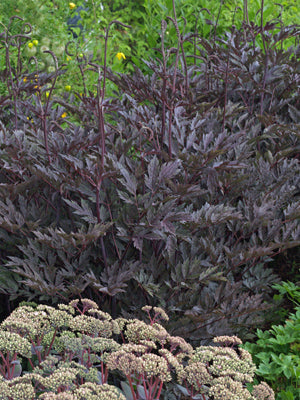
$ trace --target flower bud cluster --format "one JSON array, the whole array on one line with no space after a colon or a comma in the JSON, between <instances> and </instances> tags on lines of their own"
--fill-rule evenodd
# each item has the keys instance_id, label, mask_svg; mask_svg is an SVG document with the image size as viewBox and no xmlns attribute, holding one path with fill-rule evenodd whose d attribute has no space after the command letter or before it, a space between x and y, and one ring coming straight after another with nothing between
<instances>
[{"instance_id":1,"label":"flower bud cluster","mask_svg":"<svg viewBox=\"0 0 300 400\"><path fill-rule=\"evenodd\" d=\"M212 385L209 390L209 395L213 397L214 400L254 400L253 396L249 392L246 388L244 388L241 382L237 382L227 376L228 377L221 377L217 378L212 381Z\"/></svg>"},{"instance_id":2,"label":"flower bud cluster","mask_svg":"<svg viewBox=\"0 0 300 400\"><path fill-rule=\"evenodd\" d=\"M31 399L35 397L35 392L34 388L31 384L20 382L18 385L14 385L8 388L7 393L8 398L10 398L14 400L26 400ZM1 391L1 395L3 394Z\"/></svg>"},{"instance_id":3,"label":"flower bud cluster","mask_svg":"<svg viewBox=\"0 0 300 400\"><path fill-rule=\"evenodd\" d=\"M141 343L141 341L148 340L154 342L160 342L161 344L165 343L167 338L170 336L166 330L159 324L155 323L153 325L149 325L142 321L135 319L127 321L129 322L126 325L125 336L129 342L136 343Z\"/></svg>"},{"instance_id":4,"label":"flower bud cluster","mask_svg":"<svg viewBox=\"0 0 300 400\"><path fill-rule=\"evenodd\" d=\"M200 390L202 385L206 385L210 384L213 378L212 377L208 371L207 366L204 364L200 362L194 362L190 364L182 368L182 369L178 374L178 379L179 383L183 384L184 383L188 383L188 385L192 387L196 390Z\"/></svg>"},{"instance_id":5,"label":"flower bud cluster","mask_svg":"<svg viewBox=\"0 0 300 400\"><path fill-rule=\"evenodd\" d=\"M215 337L213 340L214 343L229 347L240 345L242 344L242 340L236 336L217 336L219 337Z\"/></svg>"},{"instance_id":6,"label":"flower bud cluster","mask_svg":"<svg viewBox=\"0 0 300 400\"><path fill-rule=\"evenodd\" d=\"M31 357L31 344L28 340L13 332L4 331L0 331L0 351L3 353L10 353L12 354L17 353L24 357L29 358Z\"/></svg>"},{"instance_id":7,"label":"flower bud cluster","mask_svg":"<svg viewBox=\"0 0 300 400\"><path fill-rule=\"evenodd\" d=\"M125 351L121 349L109 355L106 365L109 370L114 370L116 369L124 373L125 376L129 376L135 373L138 374L143 374L143 367L142 363L141 358L132 353Z\"/></svg>"},{"instance_id":8,"label":"flower bud cluster","mask_svg":"<svg viewBox=\"0 0 300 400\"><path fill-rule=\"evenodd\" d=\"M275 400L275 395L273 390L264 382L263 382L258 385L256 385L253 387L252 396L253 396L258 400Z\"/></svg>"},{"instance_id":9,"label":"flower bud cluster","mask_svg":"<svg viewBox=\"0 0 300 400\"><path fill-rule=\"evenodd\" d=\"M117 388L113 386L108 384L98 385L90 383L85 383L79 388L75 391L78 400L126 400L125 396L117 390Z\"/></svg>"},{"instance_id":10,"label":"flower bud cluster","mask_svg":"<svg viewBox=\"0 0 300 400\"><path fill-rule=\"evenodd\" d=\"M113 330L112 323L107 320L102 321L91 316L83 315L77 315L69 322L69 327L72 331L76 331L84 333L95 336L108 337L112 336Z\"/></svg>"},{"instance_id":11,"label":"flower bud cluster","mask_svg":"<svg viewBox=\"0 0 300 400\"><path fill-rule=\"evenodd\" d=\"M162 357L155 354L145 354L141 356L143 373L147 377L145 378L157 377L163 382L167 382L172 380L171 375L169 371L168 364L165 358Z\"/></svg>"}]
</instances>

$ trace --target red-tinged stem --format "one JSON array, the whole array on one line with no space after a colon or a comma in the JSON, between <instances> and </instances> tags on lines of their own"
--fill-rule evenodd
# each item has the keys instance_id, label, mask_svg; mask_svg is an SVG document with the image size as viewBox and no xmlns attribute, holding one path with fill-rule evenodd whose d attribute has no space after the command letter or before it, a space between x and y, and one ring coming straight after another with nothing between
<instances>
[{"instance_id":1,"label":"red-tinged stem","mask_svg":"<svg viewBox=\"0 0 300 400\"><path fill-rule=\"evenodd\" d=\"M129 383L131 391L133 398L133 400L137 400L136 394L133 387L131 377L130 375L126 375L126 377Z\"/></svg>"},{"instance_id":2,"label":"red-tinged stem","mask_svg":"<svg viewBox=\"0 0 300 400\"><path fill-rule=\"evenodd\" d=\"M145 395L146 396L146 400L149 400L149 394L147 394L147 387L144 377L143 379L143 383ZM150 387L149 392L150 393L151 393L150 388L151 390L151 385L149 384L148 386Z\"/></svg>"},{"instance_id":3,"label":"red-tinged stem","mask_svg":"<svg viewBox=\"0 0 300 400\"><path fill-rule=\"evenodd\" d=\"M159 399L163 386L163 381L160 382L159 390L158 390L156 398Z\"/></svg>"},{"instance_id":4,"label":"red-tinged stem","mask_svg":"<svg viewBox=\"0 0 300 400\"><path fill-rule=\"evenodd\" d=\"M45 358L48 356L53 345L57 332L57 328L56 327L53 335L53 337L49 346L48 350L45 354Z\"/></svg>"},{"instance_id":5,"label":"red-tinged stem","mask_svg":"<svg viewBox=\"0 0 300 400\"><path fill-rule=\"evenodd\" d=\"M5 371L6 360L1 350L0 353L0 354L4 364L3 366Z\"/></svg>"},{"instance_id":6,"label":"red-tinged stem","mask_svg":"<svg viewBox=\"0 0 300 400\"><path fill-rule=\"evenodd\" d=\"M108 377L108 368L105 368L104 382L102 383L107 383Z\"/></svg>"},{"instance_id":7,"label":"red-tinged stem","mask_svg":"<svg viewBox=\"0 0 300 400\"><path fill-rule=\"evenodd\" d=\"M33 370L35 368L33 363L31 359L29 358L28 360Z\"/></svg>"},{"instance_id":8,"label":"red-tinged stem","mask_svg":"<svg viewBox=\"0 0 300 400\"><path fill-rule=\"evenodd\" d=\"M104 381L103 383L104 369L104 365L102 360L101 362L101 376L102 382L101 382L103 385Z\"/></svg>"},{"instance_id":9,"label":"red-tinged stem","mask_svg":"<svg viewBox=\"0 0 300 400\"><path fill-rule=\"evenodd\" d=\"M10 374L10 364L9 360L10 360L9 354L10 354L8 350L7 354L6 359L5 365L6 363L7 371L7 379L11 379Z\"/></svg>"}]
</instances>

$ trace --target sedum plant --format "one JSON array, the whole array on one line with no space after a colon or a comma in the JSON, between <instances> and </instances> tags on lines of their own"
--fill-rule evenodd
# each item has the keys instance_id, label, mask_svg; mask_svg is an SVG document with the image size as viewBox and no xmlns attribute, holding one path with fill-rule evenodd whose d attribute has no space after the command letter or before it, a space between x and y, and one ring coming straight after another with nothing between
<instances>
[{"instance_id":1,"label":"sedum plant","mask_svg":"<svg viewBox=\"0 0 300 400\"><path fill-rule=\"evenodd\" d=\"M216 337L212 346L200 346L195 349L182 338L170 335L158 321L169 319L165 311L157 307L145 306L142 310L147 313L150 319L147 323L141 320L124 318L112 319L110 315L100 310L96 303L88 299L72 300L68 305L59 304L57 308L43 305L22 305L16 309L0 324L0 354L1 360L0 399L5 400L59 400L158 400L176 393L178 399L188 396L192 399L234 400L274 400L273 390L264 383L254 386L251 394L245 384L253 381L255 370L250 354L245 350L238 347L242 342L238 337Z\"/></svg>"}]
</instances>

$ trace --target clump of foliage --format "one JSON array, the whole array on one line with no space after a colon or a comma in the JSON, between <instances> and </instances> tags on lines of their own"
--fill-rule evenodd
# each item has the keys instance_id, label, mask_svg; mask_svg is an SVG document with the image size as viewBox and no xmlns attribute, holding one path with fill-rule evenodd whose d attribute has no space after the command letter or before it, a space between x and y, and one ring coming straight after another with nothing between
<instances>
[{"instance_id":1,"label":"clump of foliage","mask_svg":"<svg viewBox=\"0 0 300 400\"><path fill-rule=\"evenodd\" d=\"M110 38L107 48L107 56L113 69L120 72L124 71L132 72L135 65L144 71L148 71L142 59L160 55L157 49L160 38L161 18L165 19L175 11L178 18L178 27L183 35L192 32L211 41L217 36L222 35L234 25L240 28L243 23L259 25L262 14L264 22L275 22L284 26L295 23L300 23L296 5L294 0L287 0L281 5L270 0L260 1L256 0L220 1L200 0L196 3L190 0L174 0L174 8L172 0L155 1L149 0L140 1L98 0L81 0L70 2L64 0L46 1L37 4L34 0L2 0L0 6L0 24L8 29L12 28L10 18L16 15L22 18L33 27L32 36L24 45L22 49L22 59L27 62L32 56L37 56L39 63L39 68L45 71L53 72L55 67L51 56L46 52L50 50L56 55L60 63L66 63L66 73L57 87L60 93L66 85L71 86L73 91L80 91L76 66L78 59L85 57L89 60L93 59L101 64L104 60L104 54L106 27L113 20L118 20L132 29L116 26L110 30ZM177 33L174 26L169 26L164 39L168 47L176 46L177 40ZM86 72L85 77L89 90L93 91L93 78ZM66 47L71 39L73 42L72 56L67 54ZM185 43L185 51L193 53L194 43ZM115 55L120 51L127 57L120 63ZM284 42L286 48L293 44L292 40L288 39ZM6 58L0 57L0 71L5 67L1 60Z\"/></svg>"},{"instance_id":2,"label":"clump of foliage","mask_svg":"<svg viewBox=\"0 0 300 400\"><path fill-rule=\"evenodd\" d=\"M288 400L286 399L296 400L300 399L300 340L299 334L300 328L300 308L299 303L300 297L300 292L299 287L290 282L282 282L282 284L274 285L279 291L281 296L284 294L288 295L296 305L294 312L290 313L282 325L272 325L271 329L266 331L258 329L256 333L257 339L253 344L248 342L242 347L249 351L253 356L253 360L258 367L256 373L272 387L277 394L277 399Z\"/></svg>"},{"instance_id":3,"label":"clump of foliage","mask_svg":"<svg viewBox=\"0 0 300 400\"><path fill-rule=\"evenodd\" d=\"M70 300L83 294L97 301L107 310L129 316L146 303L163 307L173 316L167 326L173 333L197 341L222 335L245 334L258 323L271 303L272 284L279 279L267 265L275 255L299 244L298 156L299 152L299 48L282 49L285 39L297 37L299 30L296 26L279 28L272 24L263 25L245 24L239 31L233 27L226 37L207 40L193 34L180 35L177 19L162 21L160 58L145 61L149 75L138 69L131 75L113 73L106 64L100 65L84 58L78 63L83 92L55 97L54 91L57 80L64 74L64 66L59 66L54 54L55 71L50 75L37 70L27 70L17 54L11 57L10 48L19 49L22 41L29 38L29 34L12 35L6 30L1 37L7 67L3 80L7 83L8 95L1 97L0 198L1 274L1 290L13 300L19 297L57 302L62 298ZM174 26L177 33L177 47L166 48L164 41L168 26ZM95 93L89 91L84 79L87 70L94 75ZM109 80L117 87L114 98L106 98L106 85ZM196 47L190 63L184 47L190 41ZM107 28L105 39L107 45L110 32Z\"/></svg>"},{"instance_id":4,"label":"clump of foliage","mask_svg":"<svg viewBox=\"0 0 300 400\"><path fill-rule=\"evenodd\" d=\"M146 306L142 309L149 314L149 323L140 320L120 318L113 320L110 315L100 310L96 303L88 299L72 300L68 305L59 304L57 309L44 305L23 305L13 311L11 315L2 322L0 328L0 373L3 377L0 381L1 399L5 400L54 399L93 400L155 400L162 399L162 392L171 393L171 385L167 388L166 383L173 381L173 390L177 390L190 398L214 399L273 400L275 395L266 383L254 386L251 395L245 385L253 380L255 367L248 352L237 347L243 342L236 337L219 337L214 339L215 345L198 347L194 350L183 338L171 336L158 321L169 319L164 310L157 307ZM125 393L125 396L118 387L109 384L109 374L113 374Z\"/></svg>"}]
</instances>

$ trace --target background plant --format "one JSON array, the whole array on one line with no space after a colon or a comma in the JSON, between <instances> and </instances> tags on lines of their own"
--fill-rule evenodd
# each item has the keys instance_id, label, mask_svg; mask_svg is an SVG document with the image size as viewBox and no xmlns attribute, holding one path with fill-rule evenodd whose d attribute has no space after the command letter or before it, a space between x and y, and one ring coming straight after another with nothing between
<instances>
[{"instance_id":1,"label":"background plant","mask_svg":"<svg viewBox=\"0 0 300 400\"><path fill-rule=\"evenodd\" d=\"M143 59L160 55L157 51L161 40L160 36L161 20L173 14L173 6L171 0L161 2L148 0L142 2L128 1L127 2L90 0L72 3L76 7L70 7L69 2L61 0L47 1L37 4L33 1L24 2L19 0L7 1L3 0L0 6L0 21L4 26L8 26L10 17L18 15L33 26L32 39L23 46L22 53L24 60L28 61L31 56L38 56L39 68L49 72L54 72L54 65L52 57L43 51L52 50L61 63L66 63L67 69L65 76L57 84L56 89L59 93L64 90L65 86L70 86L72 92L81 92L81 77L77 64L79 59L96 60L99 64L103 63L105 29L109 22L115 19L133 28L129 29L117 27L111 28L107 54L111 67L118 72L132 72L135 65L147 72ZM240 28L243 22L252 23L259 25L261 17L261 2L257 0L241 1L214 1L200 0L196 5L189 0L178 0L174 2L178 22L178 26L183 35L192 32L210 40L225 33L233 24ZM268 0L263 2L263 23L276 22L278 26L300 23L295 0L286 1L280 5ZM177 45L177 34L175 26L170 25L167 30L164 39L168 48ZM95 91L95 87L92 74L85 70L85 80L89 90ZM64 48L70 40L74 40L73 57L68 56ZM185 51L190 55L194 53L195 43L185 42ZM119 63L115 56L120 51L126 55L126 60ZM286 48L294 44L295 39L287 39L284 44ZM113 91L114 87L108 84L108 90ZM263 41L259 40L260 47ZM6 90L4 85L1 90ZM1 69L6 68L2 64Z\"/></svg>"},{"instance_id":2,"label":"background plant","mask_svg":"<svg viewBox=\"0 0 300 400\"><path fill-rule=\"evenodd\" d=\"M282 325L272 325L271 329L266 331L258 329L256 333L258 339L253 343L245 343L244 348L248 350L252 355L254 361L258 367L257 374L263 379L268 382L277 394L275 398L282 399L299 399L300 378L299 359L299 353L300 345L299 338L300 318L299 295L299 287L289 282L283 282L274 286L278 289L281 295L288 294L296 304L295 310L285 320Z\"/></svg>"},{"instance_id":3,"label":"background plant","mask_svg":"<svg viewBox=\"0 0 300 400\"><path fill-rule=\"evenodd\" d=\"M297 49L281 50L284 39L298 36L298 27L284 27L279 33L274 25L264 26L265 47L262 51L255 40L261 36L261 26L244 26L242 30L233 29L226 37L213 41L197 38L193 65L188 65L183 44L195 37L178 35L177 47L167 48L163 42L169 25L179 28L175 19L162 22L161 58L146 61L149 76L137 68L134 74L115 74L105 66L84 60L94 78L96 93L87 90L76 96L53 96L56 82L64 72L52 54L56 70L50 75L38 70L31 72L25 69L9 71L10 96L2 97L1 171L2 291L14 299L22 297L57 302L59 298L71 299L83 293L96 300L114 315L122 311L126 316L144 304L163 305L173 316L168 328L194 341L205 340L220 334L244 333L261 321L265 308L271 305L271 285L279 278L266 266L276 254L299 244L298 207L298 167L299 85ZM106 98L106 84L109 79L120 91L112 98ZM2 45L9 49L12 36L3 35Z\"/></svg>"}]
</instances>

